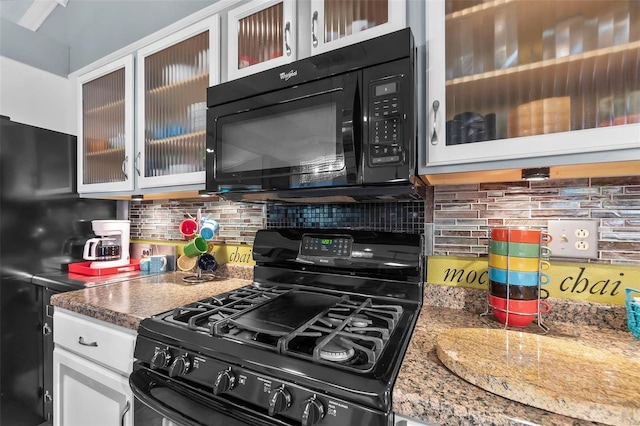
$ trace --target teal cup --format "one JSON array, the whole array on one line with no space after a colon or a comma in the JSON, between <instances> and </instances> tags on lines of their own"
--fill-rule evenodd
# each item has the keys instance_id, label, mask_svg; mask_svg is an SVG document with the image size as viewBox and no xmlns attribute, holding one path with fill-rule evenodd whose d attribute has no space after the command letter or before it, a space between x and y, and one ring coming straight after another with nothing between
<instances>
[{"instance_id":1,"label":"teal cup","mask_svg":"<svg viewBox=\"0 0 640 426\"><path fill-rule=\"evenodd\" d=\"M504 269L489 267L488 270L490 280L505 284L515 285L530 286L544 285L550 282L551 278L548 274L536 272L521 272L512 270L508 271Z\"/></svg>"}]
</instances>

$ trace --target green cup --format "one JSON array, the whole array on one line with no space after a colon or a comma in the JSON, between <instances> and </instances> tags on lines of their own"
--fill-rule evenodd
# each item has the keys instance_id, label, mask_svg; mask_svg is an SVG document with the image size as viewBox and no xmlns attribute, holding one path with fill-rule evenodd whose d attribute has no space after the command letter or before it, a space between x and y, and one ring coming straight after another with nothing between
<instances>
[{"instance_id":1,"label":"green cup","mask_svg":"<svg viewBox=\"0 0 640 426\"><path fill-rule=\"evenodd\" d=\"M207 242L204 238L200 237L196 237L185 245L183 249L184 254L189 257L196 257L202 254L207 252L208 246Z\"/></svg>"},{"instance_id":2,"label":"green cup","mask_svg":"<svg viewBox=\"0 0 640 426\"><path fill-rule=\"evenodd\" d=\"M551 252L548 247L538 244L524 243L518 243L495 240L490 240L489 245L489 252L493 254L508 256L518 257L535 258L543 256L543 257L547 257L551 256Z\"/></svg>"}]
</instances>

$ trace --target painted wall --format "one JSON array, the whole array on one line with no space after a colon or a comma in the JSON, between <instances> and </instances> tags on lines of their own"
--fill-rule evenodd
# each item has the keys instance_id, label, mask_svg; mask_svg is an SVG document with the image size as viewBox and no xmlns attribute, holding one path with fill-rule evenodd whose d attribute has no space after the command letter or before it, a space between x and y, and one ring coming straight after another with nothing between
<instances>
[{"instance_id":1,"label":"painted wall","mask_svg":"<svg viewBox=\"0 0 640 426\"><path fill-rule=\"evenodd\" d=\"M75 87L69 79L37 68L0 55L0 114L10 117L14 121L74 135L77 134L76 124L75 95Z\"/></svg>"}]
</instances>

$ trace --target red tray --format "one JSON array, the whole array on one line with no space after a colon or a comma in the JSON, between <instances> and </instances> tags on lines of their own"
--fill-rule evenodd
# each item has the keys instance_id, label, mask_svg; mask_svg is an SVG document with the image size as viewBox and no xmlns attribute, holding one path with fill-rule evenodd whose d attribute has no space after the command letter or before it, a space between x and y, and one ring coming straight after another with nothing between
<instances>
[{"instance_id":1,"label":"red tray","mask_svg":"<svg viewBox=\"0 0 640 426\"><path fill-rule=\"evenodd\" d=\"M108 268L90 268L91 261L75 263L68 264L68 273L76 273L84 275L99 276L139 270L139 259L130 259L129 265L126 265Z\"/></svg>"}]
</instances>

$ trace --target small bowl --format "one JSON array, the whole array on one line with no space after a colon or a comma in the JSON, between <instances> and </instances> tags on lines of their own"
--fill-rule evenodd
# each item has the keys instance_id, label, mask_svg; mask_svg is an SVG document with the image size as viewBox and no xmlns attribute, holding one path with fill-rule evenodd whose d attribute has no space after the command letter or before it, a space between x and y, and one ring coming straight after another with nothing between
<instances>
[{"instance_id":1,"label":"small bowl","mask_svg":"<svg viewBox=\"0 0 640 426\"><path fill-rule=\"evenodd\" d=\"M494 315L498 321L509 326L520 327L525 327L532 323L537 314L542 313L548 313L551 309L549 303L543 300L517 300L509 299L509 300L491 295L489 295L489 304L492 306Z\"/></svg>"}]
</instances>

